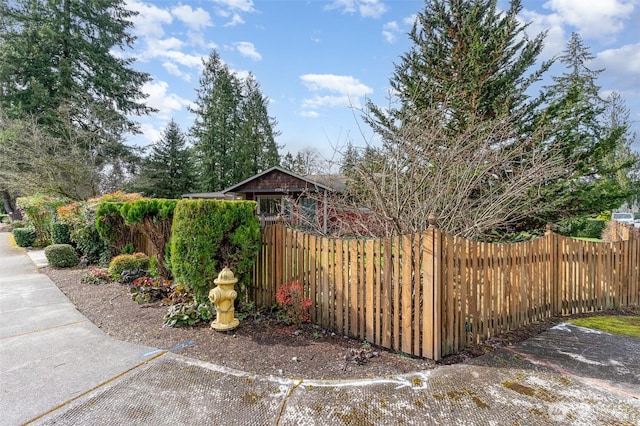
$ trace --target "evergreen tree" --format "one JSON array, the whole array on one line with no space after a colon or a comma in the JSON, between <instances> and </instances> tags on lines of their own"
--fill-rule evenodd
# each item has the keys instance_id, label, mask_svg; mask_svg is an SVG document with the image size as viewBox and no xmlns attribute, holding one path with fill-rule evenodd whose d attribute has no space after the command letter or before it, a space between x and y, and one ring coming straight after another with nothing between
<instances>
[{"instance_id":1,"label":"evergreen tree","mask_svg":"<svg viewBox=\"0 0 640 426\"><path fill-rule=\"evenodd\" d=\"M3 49L0 65L0 90L3 95L0 99L0 107L14 118L37 116L45 125L59 120L56 111L63 107L76 126L95 131L118 139L123 133L137 130L137 125L128 116L150 113L152 109L140 102L147 97L141 90L143 84L151 79L149 75L130 68L134 59L121 57L112 52L130 47L135 38L128 33L133 24L129 19L138 13L126 9L123 0L105 0L98 2L84 2L77 0L18 0L2 3L3 29L0 38Z\"/></svg>"},{"instance_id":2,"label":"evergreen tree","mask_svg":"<svg viewBox=\"0 0 640 426\"><path fill-rule=\"evenodd\" d=\"M268 116L268 99L262 94L258 83L253 75L251 73L244 82L244 97L241 110L242 120L240 132L241 148L238 167L236 167L236 181L239 182L270 168L279 165L280 161L277 144L275 139L280 133L274 130L277 124L276 120Z\"/></svg>"},{"instance_id":3,"label":"evergreen tree","mask_svg":"<svg viewBox=\"0 0 640 426\"><path fill-rule=\"evenodd\" d=\"M138 158L135 151L123 143L124 134L138 131L138 125L130 117L154 111L142 102L146 96L142 91L142 85L151 79L148 74L139 72L131 68L134 58L125 58L124 52L135 40L128 32L133 24L129 19L137 13L126 9L123 0L107 0L96 2L84 2L77 0L17 0L0 2L0 17L2 29L0 33L0 112L20 129L36 125L51 142L43 153L41 144L28 147L27 151L39 152L43 155L63 155L65 150L86 159L80 166L92 165L92 176L102 177L103 181L93 186L96 192L105 189L105 179L128 175ZM59 182L59 187L67 187L69 182ZM43 191L51 182L42 182ZM59 178L63 179L69 174L59 173ZM15 168L12 172L20 172L20 168ZM38 182L29 181L37 186Z\"/></svg>"},{"instance_id":4,"label":"evergreen tree","mask_svg":"<svg viewBox=\"0 0 640 426\"><path fill-rule=\"evenodd\" d=\"M538 216L539 221L557 223L564 219L596 214L603 211L619 207L630 195L619 175L627 175L633 166L633 158L626 158L630 161L610 161L630 144L626 137L629 129L628 120L623 119L619 96L608 103L599 96L600 87L595 83L602 70L592 70L586 65L594 58L577 33L573 33L564 52L557 58L566 70L562 75L553 78L554 84L545 88L549 104L542 115L554 123L555 130L547 144L562 153L564 165L571 173L564 179L552 183L545 188L547 199Z\"/></svg>"},{"instance_id":5,"label":"evergreen tree","mask_svg":"<svg viewBox=\"0 0 640 426\"><path fill-rule=\"evenodd\" d=\"M538 80L551 64L545 62L537 71L527 74L543 48L544 33L530 40L525 33L527 25L522 25L517 16L521 9L520 0L512 0L509 10L503 13L497 9L496 0L434 0L426 2L425 10L417 14L416 20L409 36L414 45L409 52L402 56L389 83L400 101L400 108L387 110L368 103L374 117L368 121L380 134L384 134L395 126L418 116L431 122L421 123L426 127L444 125L455 134L462 132L467 126L480 120L488 120L523 108L532 113L536 103L530 100L526 92L534 82ZM428 118L419 113L425 110L440 111L439 115Z\"/></svg>"},{"instance_id":6,"label":"evergreen tree","mask_svg":"<svg viewBox=\"0 0 640 426\"><path fill-rule=\"evenodd\" d=\"M172 120L167 126L160 140L152 146L150 155L144 160L140 174L137 178L133 188L148 197L161 198L181 198L183 194L190 192L194 188L195 178L195 173L190 151L186 144L186 137L181 131L178 124Z\"/></svg>"},{"instance_id":7,"label":"evergreen tree","mask_svg":"<svg viewBox=\"0 0 640 426\"><path fill-rule=\"evenodd\" d=\"M279 133L273 130L277 122L267 114L267 99L261 94L258 83L251 74L245 82L233 74L214 49L205 62L195 103L191 110L196 116L191 132L193 138L200 178L198 191L219 191L279 163L278 147L274 139Z\"/></svg>"},{"instance_id":8,"label":"evergreen tree","mask_svg":"<svg viewBox=\"0 0 640 426\"><path fill-rule=\"evenodd\" d=\"M640 202L640 153L634 151L631 146L637 136L630 129L630 113L619 93L614 92L606 98L606 107L602 123L606 130L610 134L619 135L619 142L614 151L608 153L604 159L604 167L611 172L610 179L615 180L617 185L621 191L620 198L624 197L624 201L630 205Z\"/></svg>"},{"instance_id":9,"label":"evergreen tree","mask_svg":"<svg viewBox=\"0 0 640 426\"><path fill-rule=\"evenodd\" d=\"M203 63L204 68L199 81L200 86L197 90L197 97L190 111L196 115L191 131L191 135L193 139L199 173L199 191L219 191L237 182L234 172L238 156L238 145L240 132L242 95L238 78L231 72L214 49Z\"/></svg>"}]
</instances>

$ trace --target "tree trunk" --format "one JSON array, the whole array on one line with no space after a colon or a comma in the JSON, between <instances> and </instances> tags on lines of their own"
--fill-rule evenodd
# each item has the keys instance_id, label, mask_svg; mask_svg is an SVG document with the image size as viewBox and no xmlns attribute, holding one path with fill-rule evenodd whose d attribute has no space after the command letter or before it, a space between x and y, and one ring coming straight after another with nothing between
<instances>
[{"instance_id":1,"label":"tree trunk","mask_svg":"<svg viewBox=\"0 0 640 426\"><path fill-rule=\"evenodd\" d=\"M5 211L9 214L12 220L21 220L23 219L21 211L16 207L10 194L8 190L2 190L3 203Z\"/></svg>"}]
</instances>

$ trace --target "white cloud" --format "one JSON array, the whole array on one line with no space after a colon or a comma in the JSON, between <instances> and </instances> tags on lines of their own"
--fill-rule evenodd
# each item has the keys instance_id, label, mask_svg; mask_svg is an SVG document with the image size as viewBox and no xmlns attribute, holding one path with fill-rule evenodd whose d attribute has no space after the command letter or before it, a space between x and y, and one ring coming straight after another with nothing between
<instances>
[{"instance_id":1,"label":"white cloud","mask_svg":"<svg viewBox=\"0 0 640 426\"><path fill-rule=\"evenodd\" d=\"M187 67L194 68L199 68L202 64L202 60L203 56L195 54L187 54L183 52L172 50L166 52L157 56L162 56L171 59L180 64Z\"/></svg>"},{"instance_id":2,"label":"white cloud","mask_svg":"<svg viewBox=\"0 0 640 426\"><path fill-rule=\"evenodd\" d=\"M223 25L226 27L230 27L243 24L245 23L244 19L239 15L240 14L234 13L232 19Z\"/></svg>"},{"instance_id":3,"label":"white cloud","mask_svg":"<svg viewBox=\"0 0 640 426\"><path fill-rule=\"evenodd\" d=\"M387 7L382 1L378 0L336 0L324 7L327 10L341 9L343 13L359 13L362 17L371 18L378 18L388 11Z\"/></svg>"},{"instance_id":4,"label":"white cloud","mask_svg":"<svg viewBox=\"0 0 640 426\"><path fill-rule=\"evenodd\" d=\"M260 54L257 51L253 43L249 42L236 42L235 46L237 50L242 56L247 57L256 61L260 61L262 58Z\"/></svg>"},{"instance_id":5,"label":"white cloud","mask_svg":"<svg viewBox=\"0 0 640 426\"><path fill-rule=\"evenodd\" d=\"M615 79L614 83L617 87L618 91L626 89L635 90L636 92L640 91L640 43L636 43L623 46L619 48L605 50L598 53L593 61L595 69L605 69L606 75L614 75Z\"/></svg>"},{"instance_id":6,"label":"white cloud","mask_svg":"<svg viewBox=\"0 0 640 426\"><path fill-rule=\"evenodd\" d=\"M318 91L325 90L342 94L360 97L372 93L373 90L360 82L356 78L349 76L344 76L329 74L307 74L300 77L305 86L312 91Z\"/></svg>"},{"instance_id":7,"label":"white cloud","mask_svg":"<svg viewBox=\"0 0 640 426\"><path fill-rule=\"evenodd\" d=\"M388 10L385 4L378 0L361 0L359 3L359 9L361 16L365 17L376 18L380 17Z\"/></svg>"},{"instance_id":8,"label":"white cloud","mask_svg":"<svg viewBox=\"0 0 640 426\"><path fill-rule=\"evenodd\" d=\"M149 4L135 0L126 0L126 8L130 10L138 12L139 14L130 18L134 25L134 30L135 34L147 37L161 37L164 33L163 25L172 23L172 15L168 10L159 8L155 5Z\"/></svg>"},{"instance_id":9,"label":"white cloud","mask_svg":"<svg viewBox=\"0 0 640 426\"><path fill-rule=\"evenodd\" d=\"M416 13L402 19L400 24L396 21L390 21L383 25L382 35L388 43L394 43L397 39L398 35L406 36L409 32L413 26L417 17Z\"/></svg>"},{"instance_id":10,"label":"white cloud","mask_svg":"<svg viewBox=\"0 0 640 426\"><path fill-rule=\"evenodd\" d=\"M147 42L148 49L153 52L161 52L169 50L179 50L184 46L184 42L174 37L166 39L148 39Z\"/></svg>"},{"instance_id":11,"label":"white cloud","mask_svg":"<svg viewBox=\"0 0 640 426\"><path fill-rule=\"evenodd\" d=\"M603 38L621 32L625 25L624 21L629 18L638 0L602 0L590 1L587 6L584 0L550 0L542 7L552 10L560 16L563 22L576 28L583 38Z\"/></svg>"},{"instance_id":12,"label":"white cloud","mask_svg":"<svg viewBox=\"0 0 640 426\"><path fill-rule=\"evenodd\" d=\"M221 7L232 10L235 10L247 13L251 13L255 11L252 0L211 0L217 4Z\"/></svg>"},{"instance_id":13,"label":"white cloud","mask_svg":"<svg viewBox=\"0 0 640 426\"><path fill-rule=\"evenodd\" d=\"M172 116L174 111L179 111L190 105L190 101L172 93L167 93L168 85L165 81L153 81L145 83L142 89L148 96L146 100L147 105L158 110L157 117L166 119Z\"/></svg>"},{"instance_id":14,"label":"white cloud","mask_svg":"<svg viewBox=\"0 0 640 426\"><path fill-rule=\"evenodd\" d=\"M187 5L181 5L173 8L172 13L179 19L192 29L196 31L199 31L206 27L212 26L211 18L208 12L199 7L196 10Z\"/></svg>"},{"instance_id":15,"label":"white cloud","mask_svg":"<svg viewBox=\"0 0 640 426\"><path fill-rule=\"evenodd\" d=\"M313 97L303 100L303 107L307 110L309 109L314 110L323 107L358 107L359 103L360 97L373 93L372 89L350 76L343 76L328 74L308 74L300 77L304 85L313 92L321 92ZM329 94L323 94L323 92L329 92Z\"/></svg>"},{"instance_id":16,"label":"white cloud","mask_svg":"<svg viewBox=\"0 0 640 426\"><path fill-rule=\"evenodd\" d=\"M226 27L230 27L246 23L240 14L245 13L251 13L255 12L252 0L211 0L217 5L216 14L224 18L232 17L223 25Z\"/></svg>"},{"instance_id":17,"label":"white cloud","mask_svg":"<svg viewBox=\"0 0 640 426\"><path fill-rule=\"evenodd\" d=\"M525 31L530 40L536 37L541 33L547 31L547 35L544 41L544 50L540 57L541 59L546 60L550 59L564 50L565 46L565 34L562 17L557 14L544 15L536 12L523 9L520 16L524 24L527 23L529 24Z\"/></svg>"},{"instance_id":18,"label":"white cloud","mask_svg":"<svg viewBox=\"0 0 640 426\"><path fill-rule=\"evenodd\" d=\"M155 126L149 123L141 123L140 128L141 132L144 139L147 143L144 145L153 144L159 141L162 137L162 131Z\"/></svg>"},{"instance_id":19,"label":"white cloud","mask_svg":"<svg viewBox=\"0 0 640 426\"><path fill-rule=\"evenodd\" d=\"M162 65L169 74L176 76L188 82L191 81L191 75L187 73L181 71L179 67L174 63L173 62L165 61Z\"/></svg>"},{"instance_id":20,"label":"white cloud","mask_svg":"<svg viewBox=\"0 0 640 426\"><path fill-rule=\"evenodd\" d=\"M397 35L401 32L398 24L396 21L392 21L383 25L383 29L382 34L386 41L390 43L394 43L397 39Z\"/></svg>"},{"instance_id":21,"label":"white cloud","mask_svg":"<svg viewBox=\"0 0 640 426\"><path fill-rule=\"evenodd\" d=\"M319 114L315 111L301 111L299 114L300 116L308 118L315 118L319 117Z\"/></svg>"}]
</instances>

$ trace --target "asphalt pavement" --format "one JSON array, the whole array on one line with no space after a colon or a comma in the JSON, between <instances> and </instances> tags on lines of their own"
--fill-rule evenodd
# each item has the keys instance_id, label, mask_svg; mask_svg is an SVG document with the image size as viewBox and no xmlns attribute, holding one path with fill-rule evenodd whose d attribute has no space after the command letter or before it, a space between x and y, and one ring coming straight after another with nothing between
<instances>
[{"instance_id":1,"label":"asphalt pavement","mask_svg":"<svg viewBox=\"0 0 640 426\"><path fill-rule=\"evenodd\" d=\"M187 425L204 424L259 425L640 425L640 339L620 337L563 324L537 337L461 364L403 375L361 380L315 380L254 375L183 357L164 350L115 340L104 333L79 312L47 276L38 271L47 264L42 250L26 250L15 246L9 233L0 233L0 425Z\"/></svg>"}]
</instances>

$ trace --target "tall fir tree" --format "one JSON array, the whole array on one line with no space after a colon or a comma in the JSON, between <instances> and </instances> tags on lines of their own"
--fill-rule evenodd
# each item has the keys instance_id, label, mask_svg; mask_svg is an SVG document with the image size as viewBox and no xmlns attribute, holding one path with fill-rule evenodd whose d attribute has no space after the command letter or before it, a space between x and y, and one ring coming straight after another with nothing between
<instances>
[{"instance_id":1,"label":"tall fir tree","mask_svg":"<svg viewBox=\"0 0 640 426\"><path fill-rule=\"evenodd\" d=\"M621 120L619 104L610 111L607 102L599 96L600 88L596 82L603 70L592 70L587 66L594 58L578 33L573 33L558 60L565 68L565 72L553 78L553 84L544 88L548 106L543 112L543 117L553 122L555 130L548 142L549 146L559 150L562 154L565 166L570 172L566 178L549 184L545 189L547 196L547 201L538 216L538 221L557 223L569 218L591 215L618 207L631 195L622 185L618 175L630 173L633 163L626 162L605 161L627 145L626 136L630 123Z\"/></svg>"},{"instance_id":2,"label":"tall fir tree","mask_svg":"<svg viewBox=\"0 0 640 426\"><path fill-rule=\"evenodd\" d=\"M188 193L194 188L196 176L190 150L187 144L186 137L181 131L179 125L172 119L165 129L161 139L152 146L150 154L143 162L139 176L136 178L133 189L148 197L161 198L181 198L183 194Z\"/></svg>"},{"instance_id":3,"label":"tall fir tree","mask_svg":"<svg viewBox=\"0 0 640 426\"><path fill-rule=\"evenodd\" d=\"M133 24L130 19L138 13L126 8L124 0L106 0L98 2L85 2L77 0L18 0L2 3L3 29L0 39L3 47L0 65L1 90L0 107L14 118L21 118L28 115L38 117L46 125L58 120L57 111L62 107L75 125L118 139L123 133L137 131L138 125L129 117L154 111L142 102L147 97L142 91L142 85L150 80L150 75L134 70L131 66L135 59L113 53L129 49L135 39L129 32Z\"/></svg>"},{"instance_id":4,"label":"tall fir tree","mask_svg":"<svg viewBox=\"0 0 640 426\"><path fill-rule=\"evenodd\" d=\"M214 49L207 59L203 61L204 68L200 77L196 100L190 110L196 117L190 131L193 140L199 174L199 191L219 191L235 182L234 170L237 160L237 153L241 118L240 111L242 96L239 79L233 74L222 60L218 53Z\"/></svg>"},{"instance_id":5,"label":"tall fir tree","mask_svg":"<svg viewBox=\"0 0 640 426\"><path fill-rule=\"evenodd\" d=\"M132 69L134 59L125 55L135 39L129 32L133 24L130 19L138 13L126 9L124 0L107 0L96 2L85 2L77 0L1 0L0 5L0 17L2 28L0 35L0 110L7 119L26 121L21 127L34 123L56 142L50 149L63 150L82 150L86 159L82 166L89 164L94 168L94 175L106 178L94 188L94 193L107 189L109 177L114 178L120 172L126 174L138 159L137 152L123 143L126 134L138 131L138 125L131 117L149 113L154 110L143 103L146 96L142 90L142 85L150 80L150 75Z\"/></svg>"},{"instance_id":6,"label":"tall fir tree","mask_svg":"<svg viewBox=\"0 0 640 426\"><path fill-rule=\"evenodd\" d=\"M197 91L197 98L191 110L196 116L190 131L193 139L199 173L199 191L219 191L279 163L278 147L275 140L278 133L274 128L276 124L275 120L268 116L267 100L259 90L259 85L251 74L247 80L242 80L232 73L214 49L204 63L204 69L200 78L200 86Z\"/></svg>"},{"instance_id":7,"label":"tall fir tree","mask_svg":"<svg viewBox=\"0 0 640 426\"><path fill-rule=\"evenodd\" d=\"M616 181L617 186L624 192L620 194L620 198L625 197L624 201L629 205L636 203L640 204L640 153L633 150L632 145L636 138L636 134L631 131L630 111L619 93L613 92L605 99L606 107L603 116L602 124L606 132L620 138L614 151L608 153L603 160L605 169L610 171L609 178Z\"/></svg>"},{"instance_id":8,"label":"tall fir tree","mask_svg":"<svg viewBox=\"0 0 640 426\"><path fill-rule=\"evenodd\" d=\"M277 125L276 120L268 115L268 99L261 93L259 84L251 72L243 83L243 100L241 108L242 119L240 131L240 137L242 142L236 176L236 181L239 182L249 177L280 164L279 147L275 139L280 133L274 129Z\"/></svg>"},{"instance_id":9,"label":"tall fir tree","mask_svg":"<svg viewBox=\"0 0 640 426\"><path fill-rule=\"evenodd\" d=\"M431 123L422 123L425 127L444 125L455 134L464 131L468 125L481 120L488 120L523 108L530 114L538 104L529 98L527 91L550 67L550 62L543 63L537 70L530 72L542 50L545 34L539 34L531 40L526 33L527 25L521 24L518 15L522 8L519 0L512 0L508 10L504 12L497 10L497 0L431 0L426 2L425 10L418 13L409 37L413 45L409 52L403 55L390 81L390 85L398 97L400 108L380 108L370 102L369 107L374 117L367 121L382 134L393 129L395 125L420 115L419 111L440 109L441 115L432 118Z\"/></svg>"}]
</instances>

